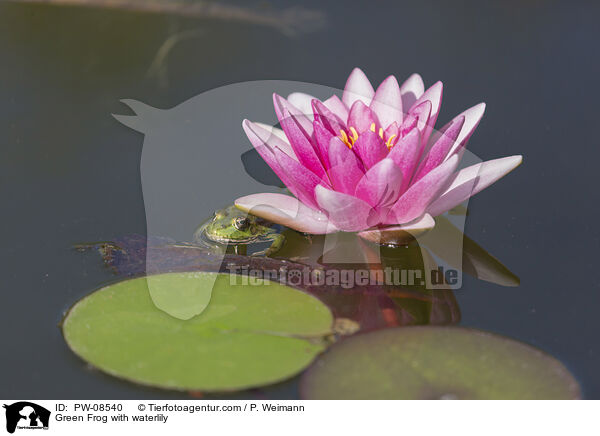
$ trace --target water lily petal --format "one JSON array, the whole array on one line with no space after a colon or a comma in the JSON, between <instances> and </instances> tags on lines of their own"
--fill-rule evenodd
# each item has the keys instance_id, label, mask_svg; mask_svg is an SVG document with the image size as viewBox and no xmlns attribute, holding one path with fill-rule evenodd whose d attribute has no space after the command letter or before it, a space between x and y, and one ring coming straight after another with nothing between
<instances>
[{"instance_id":1,"label":"water lily petal","mask_svg":"<svg viewBox=\"0 0 600 436\"><path fill-rule=\"evenodd\" d=\"M413 183L417 181L445 160L450 150L456 142L465 121L465 116L459 116L445 126L438 132L431 137L435 136L433 145L425 157L416 173Z\"/></svg>"},{"instance_id":2,"label":"water lily petal","mask_svg":"<svg viewBox=\"0 0 600 436\"><path fill-rule=\"evenodd\" d=\"M328 171L329 177L331 181L332 186L336 191L352 195L360 178L356 176L358 172L349 172L345 166L339 165L341 166L332 166ZM362 176L362 173L359 174Z\"/></svg>"},{"instance_id":3,"label":"water lily petal","mask_svg":"<svg viewBox=\"0 0 600 436\"><path fill-rule=\"evenodd\" d=\"M332 185L334 189L347 194L353 194L359 181L363 178L364 173L362 164L354 152L337 137L333 137L330 142L329 147L329 155L330 167L328 171Z\"/></svg>"},{"instance_id":4,"label":"water lily petal","mask_svg":"<svg viewBox=\"0 0 600 436\"><path fill-rule=\"evenodd\" d=\"M307 137L309 140L313 132L312 129L312 121L299 109L294 105L278 94L274 93L273 96L274 107L278 120L281 122L284 117L284 110L286 110L289 114L293 115Z\"/></svg>"},{"instance_id":5,"label":"water lily petal","mask_svg":"<svg viewBox=\"0 0 600 436\"><path fill-rule=\"evenodd\" d=\"M288 195L273 193L262 193L258 194L254 194L239 198L235 202L235 206L244 211L278 224L280 224L298 231L313 234L323 234L336 232L338 230L323 212L309 208L295 198Z\"/></svg>"},{"instance_id":6,"label":"water lily petal","mask_svg":"<svg viewBox=\"0 0 600 436\"><path fill-rule=\"evenodd\" d=\"M458 157L454 156L430 172L416 183L409 187L407 191L403 194L392 208L387 218L386 222L389 224L395 223L402 224L413 220L424 214L430 203L438 196L439 192L447 186L447 181L452 175L458 164Z\"/></svg>"},{"instance_id":7,"label":"water lily petal","mask_svg":"<svg viewBox=\"0 0 600 436\"><path fill-rule=\"evenodd\" d=\"M394 137L393 141L390 143L394 144L396 143L399 137L399 129L398 125L395 121L387 127L384 132L384 137L386 141L386 142L390 139L388 138Z\"/></svg>"},{"instance_id":8,"label":"water lily petal","mask_svg":"<svg viewBox=\"0 0 600 436\"><path fill-rule=\"evenodd\" d=\"M266 124L258 122L252 122L252 124L266 130L269 134L275 136L282 141L273 142L274 140L267 139L266 142L272 149L276 146L280 148L287 154L291 157L297 160L297 157L294 152L285 133L282 129Z\"/></svg>"},{"instance_id":9,"label":"water lily petal","mask_svg":"<svg viewBox=\"0 0 600 436\"><path fill-rule=\"evenodd\" d=\"M354 68L347 80L343 93L342 100L345 105L349 108L358 100L362 101L365 105L369 105L374 94L374 90L370 82L364 72L358 68Z\"/></svg>"},{"instance_id":10,"label":"water lily petal","mask_svg":"<svg viewBox=\"0 0 600 436\"><path fill-rule=\"evenodd\" d=\"M399 198L402 181L402 172L392 159L385 158L372 167L367 172L361 179L356 186L354 195L370 204L372 207L385 206L393 203Z\"/></svg>"},{"instance_id":11,"label":"water lily petal","mask_svg":"<svg viewBox=\"0 0 600 436\"><path fill-rule=\"evenodd\" d=\"M419 158L423 155L425 150L426 144L423 134L428 127L432 104L427 100L412 108L400 129L401 136L404 136L413 130L418 129L421 133L421 147L419 151Z\"/></svg>"},{"instance_id":12,"label":"water lily petal","mask_svg":"<svg viewBox=\"0 0 600 436\"><path fill-rule=\"evenodd\" d=\"M413 74L400 86L400 91L402 98L402 106L406 111L413 106L417 99L421 97L424 92L424 84L422 79L419 74Z\"/></svg>"},{"instance_id":13,"label":"water lily petal","mask_svg":"<svg viewBox=\"0 0 600 436\"><path fill-rule=\"evenodd\" d=\"M325 170L312 143L307 137L299 122L297 117L291 114L284 107L280 121L281 125L289 140L290 144L294 151L300 162L316 175L322 179L325 175ZM312 122L311 129L312 131Z\"/></svg>"},{"instance_id":14,"label":"water lily petal","mask_svg":"<svg viewBox=\"0 0 600 436\"><path fill-rule=\"evenodd\" d=\"M402 100L399 86L396 78L392 75L386 78L379 86L376 91L370 105L371 110L375 112L381 124L381 126L385 128L394 122L401 124L403 116L402 109Z\"/></svg>"},{"instance_id":15,"label":"water lily petal","mask_svg":"<svg viewBox=\"0 0 600 436\"><path fill-rule=\"evenodd\" d=\"M379 126L379 122L376 116L370 108L361 101L356 101L351 108L349 113L347 125L349 129L349 127L354 127L358 133L370 130L371 125L374 123Z\"/></svg>"},{"instance_id":16,"label":"water lily petal","mask_svg":"<svg viewBox=\"0 0 600 436\"><path fill-rule=\"evenodd\" d=\"M428 213L406 224L381 227L360 232L358 235L362 238L378 244L395 245L404 245L419 237L419 236L435 227L436 222Z\"/></svg>"},{"instance_id":17,"label":"water lily petal","mask_svg":"<svg viewBox=\"0 0 600 436\"><path fill-rule=\"evenodd\" d=\"M366 168L370 168L388 155L388 149L383 140L377 133L368 130L361 133L351 149L359 156Z\"/></svg>"},{"instance_id":18,"label":"water lily petal","mask_svg":"<svg viewBox=\"0 0 600 436\"><path fill-rule=\"evenodd\" d=\"M458 115L455 119L461 117L465 118L464 124L460 133L455 143L449 152L447 158L456 152L457 152L460 147L464 147L478 125L484 114L486 106L485 103L481 103L470 108Z\"/></svg>"},{"instance_id":19,"label":"water lily petal","mask_svg":"<svg viewBox=\"0 0 600 436\"><path fill-rule=\"evenodd\" d=\"M321 209L327 212L330 220L341 230L351 232L367 229L373 225L373 217L374 209L366 202L356 197L329 189L319 184L315 190L315 195L317 202Z\"/></svg>"},{"instance_id":20,"label":"water lily petal","mask_svg":"<svg viewBox=\"0 0 600 436\"><path fill-rule=\"evenodd\" d=\"M339 97L334 95L322 103L328 108L343 121L346 122L348 118L349 110Z\"/></svg>"},{"instance_id":21,"label":"water lily petal","mask_svg":"<svg viewBox=\"0 0 600 436\"><path fill-rule=\"evenodd\" d=\"M345 122L338 117L322 103L318 99L313 99L312 104L312 109L314 113L314 118L319 120L323 126L330 130L331 133L335 135L339 135L341 130L345 129Z\"/></svg>"},{"instance_id":22,"label":"water lily petal","mask_svg":"<svg viewBox=\"0 0 600 436\"><path fill-rule=\"evenodd\" d=\"M451 182L447 189L427 208L428 213L437 216L449 210L489 186L521 164L522 160L522 155L516 155L483 162L473 165L459 171L452 177Z\"/></svg>"},{"instance_id":23,"label":"water lily petal","mask_svg":"<svg viewBox=\"0 0 600 436\"><path fill-rule=\"evenodd\" d=\"M431 118L437 118L441 104L442 97L443 91L443 85L441 81L438 81L424 92L415 102L411 107L411 109L414 108L420 104L425 101L430 101L432 105L431 114Z\"/></svg>"},{"instance_id":24,"label":"water lily petal","mask_svg":"<svg viewBox=\"0 0 600 436\"><path fill-rule=\"evenodd\" d=\"M350 167L356 166L360 168L362 173L364 174L364 167L356 154L344 143L343 143L339 137L333 137L330 142L328 151L329 155L329 159L332 166L338 166L347 165Z\"/></svg>"},{"instance_id":25,"label":"water lily petal","mask_svg":"<svg viewBox=\"0 0 600 436\"><path fill-rule=\"evenodd\" d=\"M400 126L399 131L400 136L404 136L406 135L418 126L419 122L418 114L410 113L405 117L402 125ZM428 117L428 114L422 114L421 117ZM426 121L422 121L423 126L425 126ZM423 102L425 103L430 105L430 102Z\"/></svg>"},{"instance_id":26,"label":"water lily petal","mask_svg":"<svg viewBox=\"0 0 600 436\"><path fill-rule=\"evenodd\" d=\"M315 149L316 149L323 164L327 171L331 166L328 154L330 140L335 136L326 128L322 124L318 119L313 122L314 130L314 142L316 146Z\"/></svg>"},{"instance_id":27,"label":"water lily petal","mask_svg":"<svg viewBox=\"0 0 600 436\"><path fill-rule=\"evenodd\" d=\"M317 205L314 198L314 190L317 185L322 182L322 179L309 170L297 161L291 158L278 148L274 148L274 153L276 160L280 167L285 173L286 177L295 189L297 198L308 206L318 209Z\"/></svg>"},{"instance_id":28,"label":"water lily petal","mask_svg":"<svg viewBox=\"0 0 600 436\"><path fill-rule=\"evenodd\" d=\"M419 160L421 147L421 137L419 129L415 129L399 140L392 148L387 157L392 160L400 169L403 175L403 181L400 190L403 193L408 187Z\"/></svg>"},{"instance_id":29,"label":"water lily petal","mask_svg":"<svg viewBox=\"0 0 600 436\"><path fill-rule=\"evenodd\" d=\"M247 136L252 144L263 159L295 196L302 196L303 194L299 192L294 182L280 166L273 151L277 148L281 150L281 145L285 143L266 129L248 120L244 120L242 126ZM290 159L296 159L293 150Z\"/></svg>"},{"instance_id":30,"label":"water lily petal","mask_svg":"<svg viewBox=\"0 0 600 436\"><path fill-rule=\"evenodd\" d=\"M426 143L431 133L437 119L441 105L443 90L443 83L439 81L425 91L425 93L415 102L411 108L411 111L425 101L431 101L431 109L428 121L424 129L422 129L422 134L423 142Z\"/></svg>"},{"instance_id":31,"label":"water lily petal","mask_svg":"<svg viewBox=\"0 0 600 436\"><path fill-rule=\"evenodd\" d=\"M311 101L316 98L311 95L305 93L299 92L295 92L288 95L287 101L299 109L299 111L312 121L313 115Z\"/></svg>"}]
</instances>

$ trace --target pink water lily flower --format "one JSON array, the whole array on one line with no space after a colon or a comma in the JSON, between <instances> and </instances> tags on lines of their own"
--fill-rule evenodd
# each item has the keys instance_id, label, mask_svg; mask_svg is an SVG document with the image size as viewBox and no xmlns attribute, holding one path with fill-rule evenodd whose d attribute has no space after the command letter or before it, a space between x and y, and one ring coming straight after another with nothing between
<instances>
[{"instance_id":1,"label":"pink water lily flower","mask_svg":"<svg viewBox=\"0 0 600 436\"><path fill-rule=\"evenodd\" d=\"M520 164L522 156L512 156L480 163L461 170L457 170L467 142L483 115L486 104L481 103L461 113L438 131L433 131L442 100L442 83L438 82L425 91L421 76L413 74L400 86L394 76L388 76L375 91L364 72L357 68L349 76L341 100L335 95L324 101L299 93L292 94L286 99L274 93L274 107L282 129L244 120L243 128L254 147L294 196L270 193L254 194L237 199L235 203L238 208L302 232L321 234L339 231L384 234L428 229L436 225L432 217L449 210L493 183Z\"/></svg>"}]
</instances>

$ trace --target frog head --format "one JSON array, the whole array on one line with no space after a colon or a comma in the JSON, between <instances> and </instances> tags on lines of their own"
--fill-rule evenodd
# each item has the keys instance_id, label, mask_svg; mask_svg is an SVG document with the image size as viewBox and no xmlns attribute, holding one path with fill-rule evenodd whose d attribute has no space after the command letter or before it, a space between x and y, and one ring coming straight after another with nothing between
<instances>
[{"instance_id":1,"label":"frog head","mask_svg":"<svg viewBox=\"0 0 600 436\"><path fill-rule=\"evenodd\" d=\"M201 228L202 235L213 242L224 243L247 243L257 239L263 236L264 232L270 230L259 223L257 217L248 214L232 206L215 212L211 220Z\"/></svg>"}]
</instances>

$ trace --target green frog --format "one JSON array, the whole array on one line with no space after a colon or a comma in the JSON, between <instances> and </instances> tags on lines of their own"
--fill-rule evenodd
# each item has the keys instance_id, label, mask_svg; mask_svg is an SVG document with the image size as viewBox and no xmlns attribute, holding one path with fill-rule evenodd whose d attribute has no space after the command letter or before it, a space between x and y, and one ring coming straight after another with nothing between
<instances>
[{"instance_id":1,"label":"green frog","mask_svg":"<svg viewBox=\"0 0 600 436\"><path fill-rule=\"evenodd\" d=\"M261 255L269 256L278 251L282 246L285 240L285 236L279 232L278 226L265 220L237 209L234 205L215 212L212 218L198 227L194 234L193 239L194 243L205 245L233 245L237 254L245 254L246 246L255 243L272 241L271 245L267 249L252 253L252 257Z\"/></svg>"}]
</instances>

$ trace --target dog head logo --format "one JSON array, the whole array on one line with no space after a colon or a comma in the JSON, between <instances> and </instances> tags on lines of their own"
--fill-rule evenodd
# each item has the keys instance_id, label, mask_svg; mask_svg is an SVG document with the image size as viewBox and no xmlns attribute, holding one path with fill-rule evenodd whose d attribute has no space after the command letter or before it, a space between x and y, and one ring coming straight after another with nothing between
<instances>
[{"instance_id":1,"label":"dog head logo","mask_svg":"<svg viewBox=\"0 0 600 436\"><path fill-rule=\"evenodd\" d=\"M6 417L6 428L9 433L14 433L17 428L34 429L47 429L49 425L49 421L51 412L43 407L31 402L22 401L8 405L4 405Z\"/></svg>"}]
</instances>

